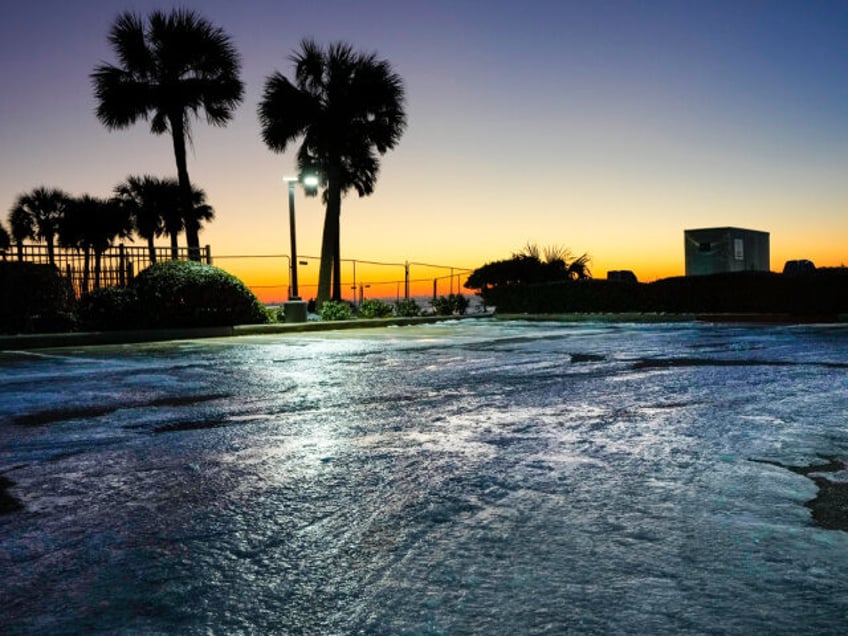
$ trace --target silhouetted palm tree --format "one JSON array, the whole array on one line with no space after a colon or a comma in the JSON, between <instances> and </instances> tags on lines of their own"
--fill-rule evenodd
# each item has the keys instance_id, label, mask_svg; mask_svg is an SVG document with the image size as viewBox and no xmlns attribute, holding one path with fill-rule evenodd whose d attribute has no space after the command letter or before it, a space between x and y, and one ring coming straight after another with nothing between
<instances>
[{"instance_id":1,"label":"silhouetted palm tree","mask_svg":"<svg viewBox=\"0 0 848 636\"><path fill-rule=\"evenodd\" d=\"M568 278L572 280L582 280L590 278L592 275L588 265L591 259L590 259L589 255L584 253L584 254L574 259L569 263L567 265L566 270Z\"/></svg>"},{"instance_id":2,"label":"silhouetted palm tree","mask_svg":"<svg viewBox=\"0 0 848 636\"><path fill-rule=\"evenodd\" d=\"M33 225L33 220L24 208L16 202L9 214L9 222L12 236L15 241L17 252L17 259L23 262L23 244L26 239L35 239L35 233Z\"/></svg>"},{"instance_id":3,"label":"silhouetted palm tree","mask_svg":"<svg viewBox=\"0 0 848 636\"><path fill-rule=\"evenodd\" d=\"M192 187L192 193L191 206L188 210L182 209L181 216L185 227L192 226L200 230L204 222L208 222L214 219L215 213L213 207L206 202L206 194L203 189Z\"/></svg>"},{"instance_id":4,"label":"silhouetted palm tree","mask_svg":"<svg viewBox=\"0 0 848 636\"><path fill-rule=\"evenodd\" d=\"M65 245L82 248L85 258L84 289L87 289L89 253L94 252L94 289L100 288L102 254L118 239L129 236L132 228L132 224L128 209L116 198L106 199L84 195L73 201L68 210L66 221L62 224L60 237Z\"/></svg>"},{"instance_id":5,"label":"silhouetted palm tree","mask_svg":"<svg viewBox=\"0 0 848 636\"><path fill-rule=\"evenodd\" d=\"M16 218L20 215L25 215L29 217L30 238L44 241L47 245L48 261L51 265L55 265L54 241L60 221L70 200L70 196L60 189L48 188L42 186L18 197L13 207L12 213ZM23 221L19 227L22 231L25 226Z\"/></svg>"},{"instance_id":6,"label":"silhouetted palm tree","mask_svg":"<svg viewBox=\"0 0 848 636\"><path fill-rule=\"evenodd\" d=\"M179 259L178 235L187 225L191 224L200 229L201 223L214 219L214 209L206 203L206 195L203 190L192 186L192 197L191 206L186 213L181 201L181 190L177 180L168 178L162 179L146 176L144 177L130 177L116 188L117 196L131 212L137 233L143 238L148 238L146 231L154 227L162 228L159 234L166 233L170 234L171 256L173 260ZM151 261L155 262L152 240L148 239Z\"/></svg>"},{"instance_id":7,"label":"silhouetted palm tree","mask_svg":"<svg viewBox=\"0 0 848 636\"><path fill-rule=\"evenodd\" d=\"M114 193L129 213L135 230L140 238L147 240L150 262L155 264L156 260L155 238L162 236L166 232L165 219L169 208L173 211L179 211L179 188L176 180L171 180L174 186L171 190L177 194L176 200L168 202L163 194L165 180L146 175L142 177L130 176L122 183L115 187ZM181 228L181 219L178 214L174 214L180 219L180 227L172 234L172 243L176 243L176 236Z\"/></svg>"},{"instance_id":8,"label":"silhouetted palm tree","mask_svg":"<svg viewBox=\"0 0 848 636\"><path fill-rule=\"evenodd\" d=\"M573 259L570 249L560 245L549 245L542 249L535 243L527 242L521 251L513 254L513 260L531 259L545 265L548 271L546 277L554 279L583 280L591 277L591 272L589 268L590 257L587 253Z\"/></svg>"},{"instance_id":9,"label":"silhouetted palm tree","mask_svg":"<svg viewBox=\"0 0 848 636\"><path fill-rule=\"evenodd\" d=\"M239 78L240 60L229 36L193 11L178 9L167 13L156 11L150 14L146 25L140 16L127 12L118 17L109 34L109 41L119 60L119 65L104 64L97 67L91 77L98 102L97 117L109 129L126 128L141 119L151 121L151 131L155 134L171 132L182 199L185 210L192 208L192 192L186 163L186 139L190 139L191 115L197 116L202 109L209 124L223 126L232 119L232 112L242 100L243 84ZM200 258L198 227L191 218L185 228L190 257L196 261Z\"/></svg>"},{"instance_id":10,"label":"silhouetted palm tree","mask_svg":"<svg viewBox=\"0 0 848 636\"><path fill-rule=\"evenodd\" d=\"M0 254L2 254L2 259L6 261L6 252L11 245L11 238L9 233L3 225L4 224L0 223Z\"/></svg>"},{"instance_id":11,"label":"silhouetted palm tree","mask_svg":"<svg viewBox=\"0 0 848 636\"><path fill-rule=\"evenodd\" d=\"M326 205L319 276L318 299L320 303L330 298L330 283L332 275L332 299L341 299L339 228L342 195L353 187L361 197L373 193L379 168L379 157L397 144L406 126L403 82L386 60L380 60L373 54L358 53L345 43L333 43L325 50L311 40L302 40L299 52L290 57L295 65L295 84L277 71L267 78L259 108L259 117L264 142L274 152L284 152L290 143L303 138L297 157L298 169L301 174L317 173L324 188L323 198Z\"/></svg>"},{"instance_id":12,"label":"silhouetted palm tree","mask_svg":"<svg viewBox=\"0 0 848 636\"><path fill-rule=\"evenodd\" d=\"M89 222L87 211L90 206L91 196L85 195L81 197L72 199L69 204L58 228L58 235L59 243L62 247L78 249L83 255L83 273L80 291L84 293L89 292L91 241L87 226Z\"/></svg>"}]
</instances>

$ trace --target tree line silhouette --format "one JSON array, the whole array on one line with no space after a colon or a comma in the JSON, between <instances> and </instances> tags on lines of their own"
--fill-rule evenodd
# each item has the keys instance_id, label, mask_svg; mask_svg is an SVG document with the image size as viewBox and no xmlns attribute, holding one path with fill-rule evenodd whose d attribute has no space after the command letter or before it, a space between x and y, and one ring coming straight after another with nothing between
<instances>
[{"instance_id":1,"label":"tree line silhouette","mask_svg":"<svg viewBox=\"0 0 848 636\"><path fill-rule=\"evenodd\" d=\"M87 194L75 197L57 188L39 187L17 197L9 214L9 223L16 247L17 260L24 261L24 240L34 240L46 243L49 265L56 265L55 246L76 249L82 253L84 268L82 289L88 289L92 256L94 267L94 288L100 287L101 257L118 239L130 237L133 232L148 242L149 261L156 263L155 238L170 234L172 258L177 259L177 236L190 223L200 228L201 222L214 219L214 211L206 202L206 194L201 190L193 187L191 207L187 210L182 207L178 182L174 179L161 179L150 176L131 176L115 187L111 197L98 197ZM0 236L0 248L7 249L12 246L10 241Z\"/></svg>"},{"instance_id":2,"label":"tree line silhouette","mask_svg":"<svg viewBox=\"0 0 848 636\"><path fill-rule=\"evenodd\" d=\"M97 102L96 117L109 130L125 129L140 121L149 121L151 133L171 135L177 172L176 180L149 176L128 178L108 200L86 195L74 199L62 191L42 186L18 197L9 214L9 231L0 225L0 248L7 250L14 238L21 259L24 240L45 241L52 264L55 240L94 256L96 285L99 254L118 237L127 237L133 231L152 246L154 238L168 232L174 256L177 235L184 230L190 259L200 260L199 232L203 221L212 220L212 208L207 205L202 190L192 187L186 157L186 141L191 139L191 122L202 114L210 125L225 126L243 99L244 85L240 78L241 59L229 35L193 10L176 9L169 12L153 11L146 18L127 11L117 17L107 37L118 62L97 65L90 77ZM379 169L379 157L397 145L406 126L404 85L387 61L340 42L324 47L306 38L289 60L294 64L294 82L276 70L267 78L258 111L262 139L271 151L283 153L298 140L297 165L299 176L316 175L321 185L306 194L315 196L321 188L326 208L319 275L318 302L341 299L340 217L342 196L354 189L360 197L373 193Z\"/></svg>"}]
</instances>

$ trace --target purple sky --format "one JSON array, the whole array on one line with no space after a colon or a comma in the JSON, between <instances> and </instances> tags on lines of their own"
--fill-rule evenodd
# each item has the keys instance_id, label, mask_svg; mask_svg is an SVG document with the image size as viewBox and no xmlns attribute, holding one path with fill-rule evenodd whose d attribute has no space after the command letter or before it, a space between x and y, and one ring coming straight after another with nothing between
<instances>
[{"instance_id":1,"label":"purple sky","mask_svg":"<svg viewBox=\"0 0 848 636\"><path fill-rule=\"evenodd\" d=\"M255 111L265 77L276 69L290 75L288 56L305 35L324 43L340 39L389 59L407 84L409 127L398 148L384 157L376 194L364 200L349 195L343 203L342 256L380 260L426 260L471 266L508 255L529 240L591 253L596 276L608 269L632 268L642 280L683 272L682 229L731 224L772 232L772 268L780 269L784 259L805 257L832 266L847 260L848 215L848 2L341 2L119 2L90 1L6 3L0 28L0 199L7 211L16 195L41 184L104 196L128 174L175 174L169 138L152 136L144 122L124 131L108 132L96 121L89 74L100 61L114 61L105 36L118 12L188 5L231 34L242 56L246 97L233 122L223 130L196 121L189 170L193 181L206 190L218 218L200 237L219 253L269 254L288 250L282 176L293 172L293 154L273 155L261 143ZM316 200L298 200L299 239L302 253L318 253L322 212Z\"/></svg>"}]
</instances>

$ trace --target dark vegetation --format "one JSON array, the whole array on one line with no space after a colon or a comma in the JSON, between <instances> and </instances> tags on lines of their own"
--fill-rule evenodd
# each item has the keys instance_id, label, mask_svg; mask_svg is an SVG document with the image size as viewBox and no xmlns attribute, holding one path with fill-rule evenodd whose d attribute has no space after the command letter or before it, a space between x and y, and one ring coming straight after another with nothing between
<instances>
[{"instance_id":1,"label":"dark vegetation","mask_svg":"<svg viewBox=\"0 0 848 636\"><path fill-rule=\"evenodd\" d=\"M59 275L59 271L53 266L22 262L0 261L0 332L11 333L57 331L66 331L72 329L74 322L74 295L69 282Z\"/></svg>"},{"instance_id":2,"label":"dark vegetation","mask_svg":"<svg viewBox=\"0 0 848 636\"><path fill-rule=\"evenodd\" d=\"M356 318L373 319L388 318L393 316L400 317L412 317L421 315L421 307L412 299L401 299L392 304L379 299L365 299L357 307L346 301L327 301L323 303L319 312L321 319L327 321L349 320Z\"/></svg>"},{"instance_id":3,"label":"dark vegetation","mask_svg":"<svg viewBox=\"0 0 848 636\"><path fill-rule=\"evenodd\" d=\"M586 255L571 260L567 250L549 247L543 253L531 243L510 259L489 263L472 272L464 286L477 291L486 306L494 306L499 313L565 313L628 312L718 314L780 314L821 318L833 318L848 311L848 268L790 268L783 274L768 272L744 272L669 278L650 283L638 283L634 277L619 275L612 280L591 279Z\"/></svg>"},{"instance_id":4,"label":"dark vegetation","mask_svg":"<svg viewBox=\"0 0 848 636\"><path fill-rule=\"evenodd\" d=\"M626 312L783 314L827 318L848 312L848 268L828 268L797 275L787 275L768 272L744 272L691 277L675 277L648 283L640 283L589 279L491 286L480 291L485 304L495 306L499 313Z\"/></svg>"},{"instance_id":5,"label":"dark vegetation","mask_svg":"<svg viewBox=\"0 0 848 636\"><path fill-rule=\"evenodd\" d=\"M132 296L128 302L136 307L139 318L136 328L198 327L265 323L267 319L264 307L252 292L238 279L224 271L215 267L191 261L166 261L152 266L142 272L131 282L125 292ZM120 302L117 310L120 316L125 310L126 303Z\"/></svg>"},{"instance_id":6,"label":"dark vegetation","mask_svg":"<svg viewBox=\"0 0 848 636\"><path fill-rule=\"evenodd\" d=\"M75 301L69 285L53 266L16 262L0 262L0 333L23 333L79 330L92 331L149 328L204 327L263 323L268 321L264 307L251 291L238 279L218 268L191 261L166 261L152 266L142 272L125 288L112 287L97 289Z\"/></svg>"},{"instance_id":7,"label":"dark vegetation","mask_svg":"<svg viewBox=\"0 0 848 636\"><path fill-rule=\"evenodd\" d=\"M441 296L433 299L431 302L434 314L442 316L456 316L465 315L469 302L462 294L454 294L452 293L447 296Z\"/></svg>"},{"instance_id":8,"label":"dark vegetation","mask_svg":"<svg viewBox=\"0 0 848 636\"><path fill-rule=\"evenodd\" d=\"M393 308L390 304L378 299L366 299L361 302L358 308L359 315L363 318L385 318L393 315Z\"/></svg>"}]
</instances>

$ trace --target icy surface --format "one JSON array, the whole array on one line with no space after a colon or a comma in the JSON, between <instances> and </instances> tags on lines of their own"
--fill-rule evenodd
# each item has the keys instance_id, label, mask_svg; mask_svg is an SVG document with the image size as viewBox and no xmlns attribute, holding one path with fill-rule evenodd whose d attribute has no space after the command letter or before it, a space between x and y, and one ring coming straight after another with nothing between
<instances>
[{"instance_id":1,"label":"icy surface","mask_svg":"<svg viewBox=\"0 0 848 636\"><path fill-rule=\"evenodd\" d=\"M767 327L689 324L668 325L512 323L461 321L420 327L0 354L0 472L23 509L0 516L0 630L5 633L562 634L566 633L669 634L843 634L848 620L848 533L816 528L804 503L817 494L812 480L755 459L795 465L848 457L848 328L831 326Z\"/></svg>"}]
</instances>

